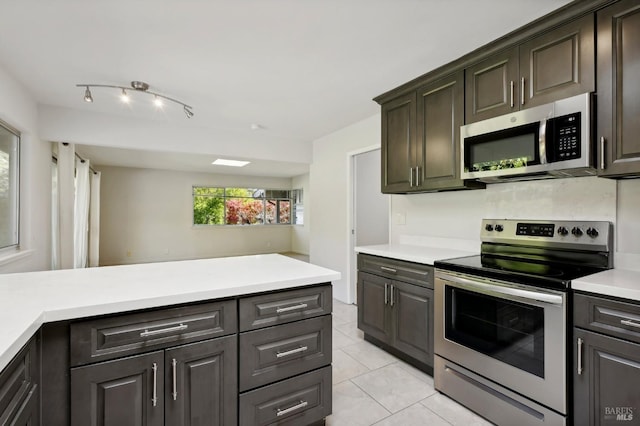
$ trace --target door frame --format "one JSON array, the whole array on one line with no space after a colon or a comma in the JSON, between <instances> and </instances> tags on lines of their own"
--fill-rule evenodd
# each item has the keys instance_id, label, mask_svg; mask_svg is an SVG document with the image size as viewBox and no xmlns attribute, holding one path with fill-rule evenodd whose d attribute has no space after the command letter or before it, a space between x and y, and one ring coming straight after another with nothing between
<instances>
[{"instance_id":1,"label":"door frame","mask_svg":"<svg viewBox=\"0 0 640 426\"><path fill-rule=\"evenodd\" d=\"M347 166L347 179L348 183L347 194L347 229L345 230L347 237L347 275L346 279L347 289L347 303L352 304L357 304L357 257L355 251L355 236L354 232L356 224L355 213L355 197L356 193L355 186L355 156L382 148L380 144L376 144L347 152L346 158ZM391 209L392 197L388 196L388 209L389 225L388 233L390 242L391 226Z\"/></svg>"}]
</instances>

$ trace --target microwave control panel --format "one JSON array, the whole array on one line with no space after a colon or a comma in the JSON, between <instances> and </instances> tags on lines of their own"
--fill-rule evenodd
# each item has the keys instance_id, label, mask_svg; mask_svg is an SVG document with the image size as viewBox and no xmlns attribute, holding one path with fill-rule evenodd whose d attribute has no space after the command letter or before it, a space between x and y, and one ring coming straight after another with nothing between
<instances>
[{"instance_id":1,"label":"microwave control panel","mask_svg":"<svg viewBox=\"0 0 640 426\"><path fill-rule=\"evenodd\" d=\"M581 134L580 136L581 113L578 112L554 118L550 120L552 124L551 128L552 134L551 140L555 141L554 148L554 161L561 161L574 159L581 157L580 146Z\"/></svg>"}]
</instances>

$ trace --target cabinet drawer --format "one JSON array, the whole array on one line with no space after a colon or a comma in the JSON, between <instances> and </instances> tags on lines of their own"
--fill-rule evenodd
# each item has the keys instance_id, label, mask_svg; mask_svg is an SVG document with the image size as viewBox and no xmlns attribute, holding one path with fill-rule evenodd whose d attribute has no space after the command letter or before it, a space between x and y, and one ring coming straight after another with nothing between
<instances>
[{"instance_id":1,"label":"cabinet drawer","mask_svg":"<svg viewBox=\"0 0 640 426\"><path fill-rule=\"evenodd\" d=\"M430 288L433 288L433 267L429 265L415 263L364 254L358 254L358 270L372 273L378 275Z\"/></svg>"},{"instance_id":2,"label":"cabinet drawer","mask_svg":"<svg viewBox=\"0 0 640 426\"><path fill-rule=\"evenodd\" d=\"M640 344L640 304L627 303L593 296L589 296L581 294L574 294L574 316L575 326L617 337L635 342Z\"/></svg>"},{"instance_id":3,"label":"cabinet drawer","mask_svg":"<svg viewBox=\"0 0 640 426\"><path fill-rule=\"evenodd\" d=\"M289 324L281 325L240 334L240 370L239 375L241 391L247 390L330 364L332 359L331 316L327 315Z\"/></svg>"},{"instance_id":4,"label":"cabinet drawer","mask_svg":"<svg viewBox=\"0 0 640 426\"><path fill-rule=\"evenodd\" d=\"M240 426L267 425L274 424L292 426L302 426L311 424L322 419L330 414L332 409L331 392L332 381L331 366L327 367L249 392L240 395Z\"/></svg>"},{"instance_id":5,"label":"cabinet drawer","mask_svg":"<svg viewBox=\"0 0 640 426\"><path fill-rule=\"evenodd\" d=\"M290 322L306 318L314 317L331 313L332 309L332 291L331 284L317 286L244 298L239 301L240 331L246 331Z\"/></svg>"},{"instance_id":6,"label":"cabinet drawer","mask_svg":"<svg viewBox=\"0 0 640 426\"><path fill-rule=\"evenodd\" d=\"M93 319L71 324L70 329L71 351L70 356L71 366L75 366L145 352L179 344L192 342L235 333L237 329L236 300L230 300L154 311Z\"/></svg>"}]
</instances>

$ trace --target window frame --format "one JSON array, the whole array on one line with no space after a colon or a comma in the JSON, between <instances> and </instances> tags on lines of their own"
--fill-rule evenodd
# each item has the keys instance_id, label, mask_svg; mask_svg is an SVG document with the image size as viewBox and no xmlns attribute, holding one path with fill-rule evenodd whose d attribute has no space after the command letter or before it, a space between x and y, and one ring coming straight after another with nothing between
<instances>
[{"instance_id":1,"label":"window frame","mask_svg":"<svg viewBox=\"0 0 640 426\"><path fill-rule=\"evenodd\" d=\"M4 121L0 119L0 127L1 127L16 138L15 157L15 165L13 169L9 168L9 174L14 176L15 180L15 204L14 208L15 222L11 225L15 226L15 243L0 247L0 254L5 255L20 250L20 243L21 231L20 227L21 223L21 162L22 136L20 131ZM8 164L11 165L11 160Z\"/></svg>"},{"instance_id":2,"label":"window frame","mask_svg":"<svg viewBox=\"0 0 640 426\"><path fill-rule=\"evenodd\" d=\"M192 185L191 210L192 208L192 226L197 227L243 227L266 226L284 226L297 225L294 222L296 218L295 208L302 203L296 203L297 200L301 200L302 189L281 189L232 186ZM259 223L251 223L247 224L237 223L226 223L227 218L227 200L242 198L260 200L262 204L262 210L261 212L263 220ZM223 198L223 220L225 223L195 223L195 201L196 197L202 197ZM235 195L227 195L227 191L231 189L243 189L255 192L260 191L260 197L243 197ZM284 201L289 203L289 222L284 223L280 221L280 203ZM275 201L276 205L274 206L276 222L271 222L266 221L267 211L268 211L267 204L271 201ZM196 190L200 188L208 189L215 193L222 190L223 196L217 195L197 194ZM285 192L289 197L273 196Z\"/></svg>"}]
</instances>

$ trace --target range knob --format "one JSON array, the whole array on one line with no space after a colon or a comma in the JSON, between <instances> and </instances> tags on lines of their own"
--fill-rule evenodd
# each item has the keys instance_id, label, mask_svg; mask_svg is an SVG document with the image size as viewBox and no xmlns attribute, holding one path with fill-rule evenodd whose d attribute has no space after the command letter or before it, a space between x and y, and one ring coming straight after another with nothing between
<instances>
[{"instance_id":1,"label":"range knob","mask_svg":"<svg viewBox=\"0 0 640 426\"><path fill-rule=\"evenodd\" d=\"M586 230L586 234L593 238L596 238L599 234L599 233L596 228L591 228L591 227Z\"/></svg>"},{"instance_id":2,"label":"range knob","mask_svg":"<svg viewBox=\"0 0 640 426\"><path fill-rule=\"evenodd\" d=\"M579 227L573 227L571 231L571 234L577 237L578 237L582 236L583 232Z\"/></svg>"},{"instance_id":3,"label":"range knob","mask_svg":"<svg viewBox=\"0 0 640 426\"><path fill-rule=\"evenodd\" d=\"M568 235L569 232L566 227L562 226L560 226L557 231L559 235L565 236Z\"/></svg>"},{"instance_id":4,"label":"range knob","mask_svg":"<svg viewBox=\"0 0 640 426\"><path fill-rule=\"evenodd\" d=\"M504 230L503 225L498 224L495 226L495 230L498 232L502 232Z\"/></svg>"},{"instance_id":5,"label":"range knob","mask_svg":"<svg viewBox=\"0 0 640 426\"><path fill-rule=\"evenodd\" d=\"M492 224L488 224L485 226L485 230L489 232L493 231L494 229L494 228Z\"/></svg>"}]
</instances>

